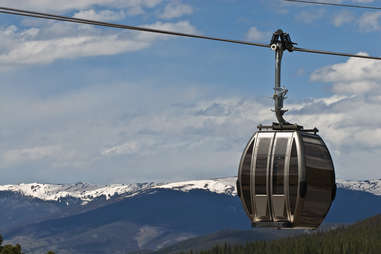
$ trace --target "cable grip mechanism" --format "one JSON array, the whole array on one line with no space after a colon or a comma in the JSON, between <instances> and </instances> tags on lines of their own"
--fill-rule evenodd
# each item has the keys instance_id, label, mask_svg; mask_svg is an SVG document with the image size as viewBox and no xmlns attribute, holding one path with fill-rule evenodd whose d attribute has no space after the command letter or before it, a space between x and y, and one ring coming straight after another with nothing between
<instances>
[{"instance_id":1,"label":"cable grip mechanism","mask_svg":"<svg viewBox=\"0 0 381 254\"><path fill-rule=\"evenodd\" d=\"M286 95L288 91L285 87L281 87L281 65L283 53L286 49L287 51L292 52L296 43L292 42L290 37L288 33L284 33L280 28L273 34L270 44L273 51L275 51L275 83L273 99L274 101L274 110L275 114L280 126L289 125L289 124L283 117L284 113L287 112L287 109L283 109L284 101L287 98Z\"/></svg>"}]
</instances>

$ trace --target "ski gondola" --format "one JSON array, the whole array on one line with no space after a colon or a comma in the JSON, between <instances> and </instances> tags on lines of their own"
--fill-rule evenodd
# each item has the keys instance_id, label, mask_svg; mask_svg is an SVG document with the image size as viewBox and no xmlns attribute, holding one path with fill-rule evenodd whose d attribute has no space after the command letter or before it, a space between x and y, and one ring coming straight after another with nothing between
<instances>
[{"instance_id":1,"label":"ski gondola","mask_svg":"<svg viewBox=\"0 0 381 254\"><path fill-rule=\"evenodd\" d=\"M259 125L258 130L252 137L244 150L239 167L237 185L237 189L244 208L253 226L265 226L283 228L315 228L319 226L327 214L336 194L335 174L333 162L327 147L322 138L317 134L318 130L316 128L308 130L296 124L290 124L284 120L283 115L287 110L283 110L283 103L287 90L280 87L280 76L281 62L283 51L287 49L292 50L292 43L289 35L278 29L274 34L271 42L272 48L276 53L274 101L275 105L275 111L278 122L268 126Z\"/></svg>"},{"instance_id":2,"label":"ski gondola","mask_svg":"<svg viewBox=\"0 0 381 254\"><path fill-rule=\"evenodd\" d=\"M336 190L334 166L329 152L322 138L311 130L274 130L270 128L260 127L250 140L245 149L240 163L237 188L245 210L254 226L290 227L295 228L315 228L319 226L325 217L335 197Z\"/></svg>"}]
</instances>

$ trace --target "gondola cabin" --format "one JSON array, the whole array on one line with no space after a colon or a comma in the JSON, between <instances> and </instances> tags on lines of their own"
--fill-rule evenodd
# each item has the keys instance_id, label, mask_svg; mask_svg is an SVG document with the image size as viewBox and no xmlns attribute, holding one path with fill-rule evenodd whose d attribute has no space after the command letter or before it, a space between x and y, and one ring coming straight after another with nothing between
<instances>
[{"instance_id":1,"label":"gondola cabin","mask_svg":"<svg viewBox=\"0 0 381 254\"><path fill-rule=\"evenodd\" d=\"M335 197L336 189L334 167L330 154L322 138L316 134L316 129L308 131L300 130L279 130L259 128L249 141L244 151L240 162L237 183L237 189L244 208L253 226L266 226L282 228L316 228L321 224L329 209Z\"/></svg>"}]
</instances>

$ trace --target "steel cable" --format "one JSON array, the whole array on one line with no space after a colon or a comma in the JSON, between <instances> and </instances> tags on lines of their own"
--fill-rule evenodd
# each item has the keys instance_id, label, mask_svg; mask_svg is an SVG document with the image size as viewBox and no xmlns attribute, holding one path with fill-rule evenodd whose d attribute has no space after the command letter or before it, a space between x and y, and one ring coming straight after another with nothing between
<instances>
[{"instance_id":1,"label":"steel cable","mask_svg":"<svg viewBox=\"0 0 381 254\"><path fill-rule=\"evenodd\" d=\"M318 5L327 5L341 7L359 8L368 9L381 10L381 7L366 6L360 5L346 4L342 4L326 2L311 1L299 0L283 0L283 1L299 3L313 4Z\"/></svg>"},{"instance_id":2,"label":"steel cable","mask_svg":"<svg viewBox=\"0 0 381 254\"><path fill-rule=\"evenodd\" d=\"M179 36L195 38L226 42L238 44L242 44L246 45L263 47L270 48L270 44L259 43L237 40L233 40L229 39L198 35L169 31L150 28L133 26L103 22L92 20L55 15L37 12L28 11L15 9L10 8L0 7L0 13L10 14L30 17L46 19L62 21L85 24L107 27L132 30L139 31L156 33Z\"/></svg>"},{"instance_id":3,"label":"steel cable","mask_svg":"<svg viewBox=\"0 0 381 254\"><path fill-rule=\"evenodd\" d=\"M150 28L133 26L111 23L92 20L63 16L44 13L17 9L12 8L0 7L0 13L23 16L37 18L68 22L75 23L92 25L106 27L131 30L164 34L178 36L210 40L217 41L254 46L269 48L271 48L271 45L262 43L244 41L221 38L199 35L169 31ZM310 53L332 55L348 57L364 58L368 59L381 60L381 57L377 57L351 54L339 52L326 51L322 50L306 49L297 47L293 47L293 51L305 52ZM291 0L284 0L289 1Z\"/></svg>"}]
</instances>

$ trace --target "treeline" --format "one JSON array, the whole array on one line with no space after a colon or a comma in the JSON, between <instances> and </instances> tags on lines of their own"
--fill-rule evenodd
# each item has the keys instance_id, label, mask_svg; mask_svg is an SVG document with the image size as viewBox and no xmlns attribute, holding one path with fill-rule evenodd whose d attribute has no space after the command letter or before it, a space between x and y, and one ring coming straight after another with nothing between
<instances>
[{"instance_id":1,"label":"treeline","mask_svg":"<svg viewBox=\"0 0 381 254\"><path fill-rule=\"evenodd\" d=\"M8 244L3 246L3 239L1 235L0 236L0 254L23 254L21 246L18 244L14 245ZM46 253L49 254L54 254L54 252L50 251Z\"/></svg>"},{"instance_id":2,"label":"treeline","mask_svg":"<svg viewBox=\"0 0 381 254\"><path fill-rule=\"evenodd\" d=\"M232 246L226 243L220 246L216 246L211 249L197 252L192 251L181 254L269 254L350 254L354 253L359 254L377 254L381 253L381 214L347 227L342 227L326 232L314 232L310 234L305 234L301 236L270 241L258 241L244 245L236 245Z\"/></svg>"}]
</instances>

